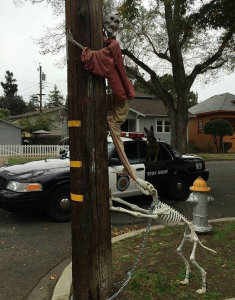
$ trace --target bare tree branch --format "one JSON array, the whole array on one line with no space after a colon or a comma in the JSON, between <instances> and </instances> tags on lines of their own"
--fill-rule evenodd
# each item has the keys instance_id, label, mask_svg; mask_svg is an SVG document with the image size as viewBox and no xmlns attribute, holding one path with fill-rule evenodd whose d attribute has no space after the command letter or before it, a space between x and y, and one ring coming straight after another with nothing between
<instances>
[{"instance_id":1,"label":"bare tree branch","mask_svg":"<svg viewBox=\"0 0 235 300\"><path fill-rule=\"evenodd\" d=\"M163 88L156 74L155 73L151 74L151 83L145 80L141 74L139 73L137 68L131 68L128 66L126 66L126 70L138 81L148 88L150 92L158 96L163 102L167 109L173 100L174 101L171 94Z\"/></svg>"},{"instance_id":2,"label":"bare tree branch","mask_svg":"<svg viewBox=\"0 0 235 300\"><path fill-rule=\"evenodd\" d=\"M158 52L155 47L151 39L147 34L143 32L143 35L147 38L149 42L152 47L153 51L158 57L166 60L170 62L171 62L171 60L169 56L167 54L168 48L165 53Z\"/></svg>"},{"instance_id":3,"label":"bare tree branch","mask_svg":"<svg viewBox=\"0 0 235 300\"><path fill-rule=\"evenodd\" d=\"M235 26L226 32L222 40L222 42L217 51L209 58L204 62L201 64L197 64L194 68L190 75L187 76L186 89L186 91L189 91L197 75L204 73L210 68L211 69L220 67L219 66L219 64L217 64L217 67L211 65L215 62L221 57L224 50L227 46L235 30ZM222 66L225 62L223 62Z\"/></svg>"}]
</instances>

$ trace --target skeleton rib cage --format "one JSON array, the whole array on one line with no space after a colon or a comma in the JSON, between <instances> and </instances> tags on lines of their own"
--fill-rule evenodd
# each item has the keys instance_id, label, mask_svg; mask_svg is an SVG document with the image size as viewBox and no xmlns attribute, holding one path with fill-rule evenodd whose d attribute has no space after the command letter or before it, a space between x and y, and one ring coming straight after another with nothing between
<instances>
[{"instance_id":1,"label":"skeleton rib cage","mask_svg":"<svg viewBox=\"0 0 235 300\"><path fill-rule=\"evenodd\" d=\"M168 226L173 226L180 223L182 221L189 223L189 222L184 216L174 209L168 205L163 203L159 200L153 212L158 214L158 222L163 225Z\"/></svg>"}]
</instances>

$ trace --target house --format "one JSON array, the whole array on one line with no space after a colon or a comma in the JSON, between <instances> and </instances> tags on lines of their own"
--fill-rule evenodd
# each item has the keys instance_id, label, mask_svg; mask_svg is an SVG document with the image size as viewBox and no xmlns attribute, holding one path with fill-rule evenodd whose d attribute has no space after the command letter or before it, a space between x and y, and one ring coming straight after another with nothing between
<instances>
[{"instance_id":1,"label":"house","mask_svg":"<svg viewBox=\"0 0 235 300\"><path fill-rule=\"evenodd\" d=\"M205 135L203 129L205 124L213 119L222 118L230 122L233 128L234 133L233 136L228 136L224 137L224 142L232 142L232 147L228 152L235 152L235 95L228 93L224 93L211 97L200 103L190 108L189 112L194 115L189 121L188 130L188 141L201 148L214 147L213 142L211 135Z\"/></svg>"},{"instance_id":2,"label":"house","mask_svg":"<svg viewBox=\"0 0 235 300\"><path fill-rule=\"evenodd\" d=\"M1 119L0 120L0 145L20 145L22 142L22 127L19 126L8 121Z\"/></svg>"},{"instance_id":3,"label":"house","mask_svg":"<svg viewBox=\"0 0 235 300\"><path fill-rule=\"evenodd\" d=\"M144 132L144 127L149 129L152 125L154 128L154 132L157 139L160 139L169 143L171 138L169 117L167 115L166 109L162 101L153 97L155 96L140 93L136 93L136 98L130 101L130 108L128 116L126 122L121 126L122 131L131 132ZM55 120L54 124L56 128L51 130L51 136L56 136L60 139L64 137L68 136L69 132L67 124L68 122L68 100L66 99L65 105L55 107L48 109L44 109L43 112L48 115ZM10 117L10 121L15 122L21 118L29 117L33 118L37 118L41 113L37 111L29 113ZM49 136L45 136L44 138L49 138Z\"/></svg>"},{"instance_id":4,"label":"house","mask_svg":"<svg viewBox=\"0 0 235 300\"><path fill-rule=\"evenodd\" d=\"M144 127L149 129L151 125L154 127L154 131L156 138L170 143L171 138L170 125L170 121L167 115L166 109L162 101L158 99L151 95L140 93L137 92L135 98L132 100L130 100L130 109L127 118L126 122L121 126L121 130L125 132L144 132ZM68 107L68 104L66 100L65 107Z\"/></svg>"},{"instance_id":5,"label":"house","mask_svg":"<svg viewBox=\"0 0 235 300\"><path fill-rule=\"evenodd\" d=\"M45 109L43 110L43 114L45 114L55 120L53 124L56 127L49 132L51 133L42 139L46 139L48 140L47 144L52 142L53 143L58 144L60 139L67 136L67 126L68 112L67 107L64 106L66 105L62 105L51 108ZM32 119L36 119L40 114L40 113L39 109L38 111L31 112L23 114L12 116L8 119L15 124L17 124L17 120L28 117ZM27 135L27 140L29 134L25 134L26 137Z\"/></svg>"},{"instance_id":6,"label":"house","mask_svg":"<svg viewBox=\"0 0 235 300\"><path fill-rule=\"evenodd\" d=\"M152 125L154 128L155 137L166 142L170 143L171 139L170 119L169 118L165 107L162 101L151 95L144 94L140 93L136 93L136 98L130 101L130 108L128 116L126 122L122 126L122 131L129 131L144 132L144 127L149 129Z\"/></svg>"}]
</instances>

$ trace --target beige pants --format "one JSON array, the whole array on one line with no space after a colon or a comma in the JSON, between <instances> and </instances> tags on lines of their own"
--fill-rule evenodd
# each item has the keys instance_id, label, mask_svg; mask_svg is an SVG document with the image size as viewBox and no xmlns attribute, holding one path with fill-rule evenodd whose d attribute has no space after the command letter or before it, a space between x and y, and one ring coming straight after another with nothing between
<instances>
[{"instance_id":1,"label":"beige pants","mask_svg":"<svg viewBox=\"0 0 235 300\"><path fill-rule=\"evenodd\" d=\"M107 118L109 126L113 141L121 161L124 167L125 171L135 183L136 181L134 173L134 172L125 154L124 149L123 143L120 137L121 135L121 126L125 121L128 115L129 109L129 100L119 100L113 99L113 105L111 110Z\"/></svg>"}]
</instances>

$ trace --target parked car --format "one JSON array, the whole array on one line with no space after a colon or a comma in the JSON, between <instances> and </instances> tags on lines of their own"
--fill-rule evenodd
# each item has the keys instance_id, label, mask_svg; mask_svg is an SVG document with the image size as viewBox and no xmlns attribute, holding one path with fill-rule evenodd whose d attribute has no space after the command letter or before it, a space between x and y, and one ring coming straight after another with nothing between
<instances>
[{"instance_id":1,"label":"parked car","mask_svg":"<svg viewBox=\"0 0 235 300\"><path fill-rule=\"evenodd\" d=\"M41 160L10 166L0 168L0 207L6 210L15 212L28 209L45 210L48 216L53 220L59 222L65 222L70 220L70 177L69 152L64 151L59 158ZM136 177L146 180L153 184L158 191L160 195L166 194L171 198L177 200L183 199L188 195L190 186L199 175L206 181L209 176L209 172L205 167L205 161L196 155L186 154L181 155L177 150L165 142L159 141L158 162L147 162L147 155L146 139L142 138L138 135L130 134L130 137L122 137L124 144L125 152L130 163L134 169ZM111 138L109 136L108 141L109 186L112 190L114 196L121 197L126 197L140 195L140 191L128 177L120 174L123 168Z\"/></svg>"}]
</instances>

